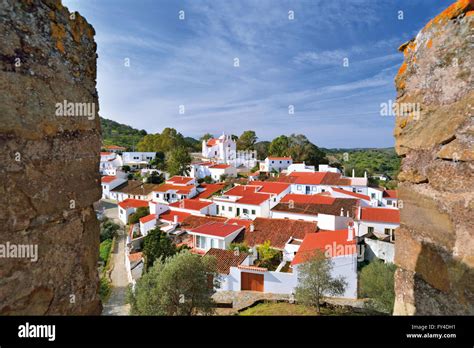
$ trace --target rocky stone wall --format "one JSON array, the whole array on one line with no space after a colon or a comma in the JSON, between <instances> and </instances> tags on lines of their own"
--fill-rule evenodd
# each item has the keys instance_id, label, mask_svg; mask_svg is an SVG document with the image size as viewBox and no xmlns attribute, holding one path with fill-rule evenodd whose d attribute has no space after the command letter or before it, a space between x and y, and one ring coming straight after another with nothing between
<instances>
[{"instance_id":1,"label":"rocky stone wall","mask_svg":"<svg viewBox=\"0 0 474 348\"><path fill-rule=\"evenodd\" d=\"M396 297L394 314L423 315L474 314L474 119L473 61L474 5L473 0L459 0L427 24L414 39L400 47L405 57L396 79L398 110L395 131L397 153L403 157L398 192L403 205L401 209L401 226L396 233L396 249L395 262L399 267L395 276Z\"/></svg>"},{"instance_id":2,"label":"rocky stone wall","mask_svg":"<svg viewBox=\"0 0 474 348\"><path fill-rule=\"evenodd\" d=\"M101 196L98 169L100 145L100 127L96 86L96 45L94 41L94 29L77 13L71 13L57 0L0 0L0 224L0 315L101 314L101 305L98 295L98 275L97 268L99 237L99 227L92 205ZM17 258L13 253L23 247L23 258ZM32 261L35 246L37 246L37 261Z\"/></svg>"}]
</instances>

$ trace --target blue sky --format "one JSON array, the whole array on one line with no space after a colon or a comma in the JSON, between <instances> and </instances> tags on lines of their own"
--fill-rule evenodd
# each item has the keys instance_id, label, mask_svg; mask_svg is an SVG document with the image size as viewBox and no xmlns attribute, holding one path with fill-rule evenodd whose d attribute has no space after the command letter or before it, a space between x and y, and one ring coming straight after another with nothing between
<instances>
[{"instance_id":1,"label":"blue sky","mask_svg":"<svg viewBox=\"0 0 474 348\"><path fill-rule=\"evenodd\" d=\"M255 130L260 140L270 140L281 134L302 133L320 147L393 147L393 117L380 116L380 104L395 99L394 77L402 61L402 54L397 51L399 45L415 36L425 23L454 1L412 0L393 1L363 0L211 0L63 0L70 11L78 10L95 28L98 47L98 87L101 116L153 133L160 132L166 127L173 127L186 136L200 137L205 133L219 135L223 132L239 135L245 130ZM294 114L288 114L288 105L294 105ZM183 21L178 18L181 9L186 17ZM289 20L289 11L293 11L295 19ZM403 11L403 20L398 19L399 11ZM234 66L235 58L239 58L239 67ZM184 114L179 113L180 105L184 105ZM350 65L343 66L345 57Z\"/></svg>"}]
</instances>

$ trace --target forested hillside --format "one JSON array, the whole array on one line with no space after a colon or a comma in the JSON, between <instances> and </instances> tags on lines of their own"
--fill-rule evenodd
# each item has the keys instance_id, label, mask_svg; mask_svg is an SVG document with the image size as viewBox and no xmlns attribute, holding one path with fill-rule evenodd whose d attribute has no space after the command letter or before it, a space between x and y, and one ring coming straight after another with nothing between
<instances>
[{"instance_id":1,"label":"forested hillside","mask_svg":"<svg viewBox=\"0 0 474 348\"><path fill-rule=\"evenodd\" d=\"M123 124L110 120L101 117L102 140L104 145L114 145L126 147L128 150L132 150L138 143L147 133L145 130L138 130L127 125Z\"/></svg>"}]
</instances>

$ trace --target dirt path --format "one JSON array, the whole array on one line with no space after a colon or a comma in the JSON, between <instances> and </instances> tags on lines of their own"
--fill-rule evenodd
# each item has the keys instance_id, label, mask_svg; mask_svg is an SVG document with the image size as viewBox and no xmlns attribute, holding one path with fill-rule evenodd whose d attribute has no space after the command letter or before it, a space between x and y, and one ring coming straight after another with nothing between
<instances>
[{"instance_id":1,"label":"dirt path","mask_svg":"<svg viewBox=\"0 0 474 348\"><path fill-rule=\"evenodd\" d=\"M130 306L126 302L126 291L129 283L125 266L125 250L126 236L123 227L117 232L119 233L116 240L114 248L111 255L111 266L112 270L110 275L112 283L112 289L111 294L107 302L103 304L103 310L102 315L129 315ZM105 210L105 215L114 220L115 222L120 224L117 218L117 207L112 206Z\"/></svg>"}]
</instances>

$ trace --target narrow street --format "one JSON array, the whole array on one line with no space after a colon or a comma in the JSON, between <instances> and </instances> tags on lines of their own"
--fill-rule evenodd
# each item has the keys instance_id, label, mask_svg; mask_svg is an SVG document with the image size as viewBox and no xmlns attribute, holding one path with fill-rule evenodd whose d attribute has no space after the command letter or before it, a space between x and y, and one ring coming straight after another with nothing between
<instances>
[{"instance_id":1,"label":"narrow street","mask_svg":"<svg viewBox=\"0 0 474 348\"><path fill-rule=\"evenodd\" d=\"M121 222L117 219L118 213L117 204L106 202L101 202L101 206L105 208L104 214L115 222L121 226L118 232L114 249L111 254L111 275L112 287L110 296L107 302L103 304L103 310L102 315L129 315L130 305L126 304L126 293L129 282L128 281L125 265L125 251L126 235Z\"/></svg>"}]
</instances>

